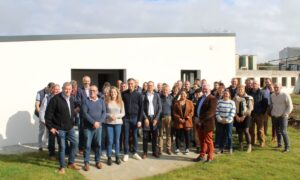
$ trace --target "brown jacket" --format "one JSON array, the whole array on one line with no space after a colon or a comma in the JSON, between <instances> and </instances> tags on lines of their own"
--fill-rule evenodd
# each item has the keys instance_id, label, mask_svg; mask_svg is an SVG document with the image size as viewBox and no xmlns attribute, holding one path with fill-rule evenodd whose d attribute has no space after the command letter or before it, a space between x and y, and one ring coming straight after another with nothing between
<instances>
[{"instance_id":1,"label":"brown jacket","mask_svg":"<svg viewBox=\"0 0 300 180\"><path fill-rule=\"evenodd\" d=\"M209 132L214 130L215 124L215 115L216 113L217 99L211 94L207 96L203 103L200 111L200 115L196 114L198 113L197 111L200 101L202 97L199 98L195 111L196 116L198 117L201 125L200 126L201 130L202 130L205 132Z\"/></svg>"},{"instance_id":2,"label":"brown jacket","mask_svg":"<svg viewBox=\"0 0 300 180\"><path fill-rule=\"evenodd\" d=\"M186 103L185 112L182 112L182 108L180 104L180 101L176 101L173 108L174 126L174 128L178 129L185 128L192 128L193 126L192 118L194 113L194 106L192 102L193 101L187 100L186 99ZM183 119L185 119L185 123L180 122L179 120L180 118Z\"/></svg>"}]
</instances>

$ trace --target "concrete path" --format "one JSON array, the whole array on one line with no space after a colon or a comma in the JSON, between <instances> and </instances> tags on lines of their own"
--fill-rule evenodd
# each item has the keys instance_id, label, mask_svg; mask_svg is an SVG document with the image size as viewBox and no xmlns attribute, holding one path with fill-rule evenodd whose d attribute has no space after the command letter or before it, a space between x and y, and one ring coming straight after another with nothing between
<instances>
[{"instance_id":1,"label":"concrete path","mask_svg":"<svg viewBox=\"0 0 300 180\"><path fill-rule=\"evenodd\" d=\"M105 157L101 157L101 160L103 167L101 170L95 168L94 155L91 155L90 160L90 171L87 172L82 169L78 171L90 180L100 179L107 180L114 179L123 180L132 179L136 179L144 177L151 176L163 173L193 164L192 159L198 156L192 151L195 149L191 149L191 151L188 155L184 155L183 153L168 155L164 153L159 159L152 157L151 152L146 160L136 160L132 158L132 155L129 156L129 162L123 162L119 165L114 163L115 158L113 156L113 163L111 167L106 164L107 158ZM19 145L9 146L0 148L0 154L14 154L32 152L38 152L37 144L28 144L24 145L20 144ZM83 167L84 166L82 154L76 157L76 162L79 166ZM139 146L139 150L142 149L140 141ZM142 155L141 150L138 154ZM149 150L151 147L149 144Z\"/></svg>"},{"instance_id":2,"label":"concrete path","mask_svg":"<svg viewBox=\"0 0 300 180\"><path fill-rule=\"evenodd\" d=\"M198 155L190 151L189 155L184 155L182 152L177 155L174 154L170 155L164 154L158 159L155 158L150 154L147 159L143 160L135 160L130 155L129 161L123 162L119 165L113 163L112 166L108 166L106 163L107 158L101 157L101 161L103 165L103 169L99 170L94 167L94 161L90 161L90 171L87 172L83 170L79 170L86 178L91 180L98 179L105 179L103 180L114 179L124 180L131 179L136 179L144 177L151 176L163 173L193 164L192 159ZM83 167L82 157L77 157L77 163ZM113 156L113 162L115 159ZM90 159L93 160L93 158Z\"/></svg>"}]
</instances>

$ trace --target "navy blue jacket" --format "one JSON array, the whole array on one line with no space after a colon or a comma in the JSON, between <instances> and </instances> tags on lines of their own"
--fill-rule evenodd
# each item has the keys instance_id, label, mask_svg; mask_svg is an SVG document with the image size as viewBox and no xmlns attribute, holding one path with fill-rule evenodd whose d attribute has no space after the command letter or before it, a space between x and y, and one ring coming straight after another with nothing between
<instances>
[{"instance_id":1,"label":"navy blue jacket","mask_svg":"<svg viewBox=\"0 0 300 180\"><path fill-rule=\"evenodd\" d=\"M129 118L133 116L135 116L137 117L137 121L141 121L143 116L143 103L142 94L135 90L132 92L131 92L128 90L127 90L122 93L122 97L124 104L125 110L125 114L124 119Z\"/></svg>"},{"instance_id":2,"label":"navy blue jacket","mask_svg":"<svg viewBox=\"0 0 300 180\"><path fill-rule=\"evenodd\" d=\"M265 97L262 90L258 89L256 92L252 91L249 95L253 97L254 101L254 108L252 112L254 114L265 114L267 110L268 105L268 101Z\"/></svg>"}]
</instances>

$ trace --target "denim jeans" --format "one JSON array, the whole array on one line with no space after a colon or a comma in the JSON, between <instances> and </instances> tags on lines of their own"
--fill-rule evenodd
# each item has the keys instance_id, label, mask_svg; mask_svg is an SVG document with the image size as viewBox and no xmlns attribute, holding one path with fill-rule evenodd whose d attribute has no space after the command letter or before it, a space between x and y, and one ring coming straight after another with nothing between
<instances>
[{"instance_id":1,"label":"denim jeans","mask_svg":"<svg viewBox=\"0 0 300 180\"><path fill-rule=\"evenodd\" d=\"M67 131L63 130L58 130L58 134L59 152L59 158L60 166L61 168L65 168L65 156L66 142L66 138L69 142L70 140L70 149L69 160L69 164L73 164L75 160L75 157L78 144L77 139L74 128L71 129Z\"/></svg>"},{"instance_id":2,"label":"denim jeans","mask_svg":"<svg viewBox=\"0 0 300 180\"><path fill-rule=\"evenodd\" d=\"M98 129L88 128L84 129L84 137L85 143L84 156L84 163L87 164L89 163L90 151L91 151L92 141L95 143L92 143L96 146L94 148L95 154L95 161L96 163L100 162L101 146L102 127L102 126L101 125Z\"/></svg>"},{"instance_id":3,"label":"denim jeans","mask_svg":"<svg viewBox=\"0 0 300 180\"><path fill-rule=\"evenodd\" d=\"M103 123L102 125L103 129L102 127L102 133L101 140L102 138L101 143L101 151L103 151L107 150L108 141L107 134L107 128L106 127L107 125Z\"/></svg>"},{"instance_id":4,"label":"denim jeans","mask_svg":"<svg viewBox=\"0 0 300 180\"><path fill-rule=\"evenodd\" d=\"M135 153L137 152L138 144L137 134L138 130L137 125L137 116L132 116L128 118L124 118L124 154L127 155L129 151L129 138L130 130L132 130L133 134L133 145L134 145L133 149L133 153Z\"/></svg>"},{"instance_id":5,"label":"denim jeans","mask_svg":"<svg viewBox=\"0 0 300 180\"><path fill-rule=\"evenodd\" d=\"M221 136L220 133L221 135L221 130L222 126L221 128L221 123L218 123L216 119L215 124L216 122L215 135L215 147L219 147L220 145Z\"/></svg>"},{"instance_id":6,"label":"denim jeans","mask_svg":"<svg viewBox=\"0 0 300 180\"><path fill-rule=\"evenodd\" d=\"M287 132L288 122L288 117L272 117L272 121L273 119L275 123L275 126L277 134L277 138L278 146L281 146L282 144L282 138L283 136L284 146L285 144L285 149L289 149L290 143L289 145L289 140Z\"/></svg>"},{"instance_id":7,"label":"denim jeans","mask_svg":"<svg viewBox=\"0 0 300 180\"><path fill-rule=\"evenodd\" d=\"M119 157L120 147L120 137L122 125L120 124L106 124L108 141L107 152L107 156L110 157L112 156L112 148L114 144L115 146L115 156L118 157Z\"/></svg>"},{"instance_id":8,"label":"denim jeans","mask_svg":"<svg viewBox=\"0 0 300 180\"><path fill-rule=\"evenodd\" d=\"M219 131L220 129L219 133L220 131L219 138L219 147L220 149L224 149L224 142L225 144L227 140L228 145L227 147L228 149L232 149L232 133L233 123L223 124L222 124L218 122L220 128Z\"/></svg>"},{"instance_id":9,"label":"denim jeans","mask_svg":"<svg viewBox=\"0 0 300 180\"><path fill-rule=\"evenodd\" d=\"M84 136L84 128L83 119L82 117L78 118L80 117L76 117L75 121L77 121L78 128L79 134L79 141L78 146L79 150L84 150L85 145Z\"/></svg>"}]
</instances>

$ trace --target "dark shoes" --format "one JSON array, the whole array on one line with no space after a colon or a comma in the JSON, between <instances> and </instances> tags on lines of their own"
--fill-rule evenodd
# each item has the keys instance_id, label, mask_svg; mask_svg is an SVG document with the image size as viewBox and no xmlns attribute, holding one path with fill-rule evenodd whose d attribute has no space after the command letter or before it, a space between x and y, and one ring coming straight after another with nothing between
<instances>
[{"instance_id":1,"label":"dark shoes","mask_svg":"<svg viewBox=\"0 0 300 180\"><path fill-rule=\"evenodd\" d=\"M112 165L112 161L111 157L108 157L107 164L107 165L111 166Z\"/></svg>"},{"instance_id":2,"label":"dark shoes","mask_svg":"<svg viewBox=\"0 0 300 180\"><path fill-rule=\"evenodd\" d=\"M43 151L43 148L41 147L37 150L42 151Z\"/></svg>"},{"instance_id":3,"label":"dark shoes","mask_svg":"<svg viewBox=\"0 0 300 180\"><path fill-rule=\"evenodd\" d=\"M166 153L169 155L171 155L171 153L172 155L171 150L167 149Z\"/></svg>"},{"instance_id":4,"label":"dark shoes","mask_svg":"<svg viewBox=\"0 0 300 180\"><path fill-rule=\"evenodd\" d=\"M87 162L84 166L84 170L87 171L91 170L90 169L90 167L88 163Z\"/></svg>"},{"instance_id":5,"label":"dark shoes","mask_svg":"<svg viewBox=\"0 0 300 180\"><path fill-rule=\"evenodd\" d=\"M121 161L119 157L116 157L116 162L115 160L116 164L120 165L121 163Z\"/></svg>"},{"instance_id":6,"label":"dark shoes","mask_svg":"<svg viewBox=\"0 0 300 180\"><path fill-rule=\"evenodd\" d=\"M207 160L203 157L200 156L200 155L196 158L192 160L195 162L205 162Z\"/></svg>"},{"instance_id":7,"label":"dark shoes","mask_svg":"<svg viewBox=\"0 0 300 180\"><path fill-rule=\"evenodd\" d=\"M158 153L157 152L152 154L154 156L152 157L159 158L160 157Z\"/></svg>"},{"instance_id":8,"label":"dark shoes","mask_svg":"<svg viewBox=\"0 0 300 180\"><path fill-rule=\"evenodd\" d=\"M199 156L198 157L193 159L194 162L204 162L205 160L203 157Z\"/></svg>"},{"instance_id":9,"label":"dark shoes","mask_svg":"<svg viewBox=\"0 0 300 180\"><path fill-rule=\"evenodd\" d=\"M283 153L287 153L291 151L287 148L283 150Z\"/></svg>"}]
</instances>

